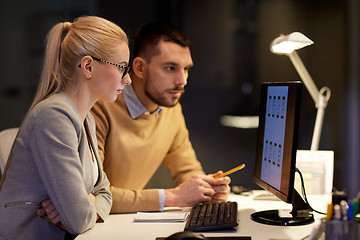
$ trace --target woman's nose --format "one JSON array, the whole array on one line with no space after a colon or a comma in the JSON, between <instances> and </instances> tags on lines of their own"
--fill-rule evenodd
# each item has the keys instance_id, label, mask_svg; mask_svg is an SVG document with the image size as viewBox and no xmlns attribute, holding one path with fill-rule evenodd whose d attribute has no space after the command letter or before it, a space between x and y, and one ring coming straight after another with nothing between
<instances>
[{"instance_id":1,"label":"woman's nose","mask_svg":"<svg viewBox=\"0 0 360 240\"><path fill-rule=\"evenodd\" d=\"M130 77L129 73L127 73L122 80L122 84L127 85L131 84L132 81Z\"/></svg>"}]
</instances>

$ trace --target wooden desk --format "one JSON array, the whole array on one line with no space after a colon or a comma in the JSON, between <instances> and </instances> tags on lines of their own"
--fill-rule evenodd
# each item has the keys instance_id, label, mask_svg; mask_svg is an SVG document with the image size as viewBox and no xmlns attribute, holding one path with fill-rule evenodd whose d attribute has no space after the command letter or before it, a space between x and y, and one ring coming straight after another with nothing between
<instances>
[{"instance_id":1,"label":"wooden desk","mask_svg":"<svg viewBox=\"0 0 360 240\"><path fill-rule=\"evenodd\" d=\"M292 239L296 240L305 239L311 232L313 228L319 224L319 219L325 216L314 213L315 217L315 223L302 226L276 226L266 225L254 222L250 218L251 213L262 210L281 209L291 209L291 205L280 201L266 200L254 200L254 197L265 191L254 191L250 196L230 195L229 200L238 202L238 213L239 225L236 231L225 231L207 232L201 233L205 236L251 236L253 240L286 240ZM94 228L87 232L77 237L76 240L97 240L101 239L110 240L114 239L135 240L155 240L156 237L166 237L176 232L183 231L185 223L146 223L132 222L136 214L112 214L104 221L106 223L96 224ZM327 203L331 201L330 195L314 195L308 197L311 206L315 209L319 211L325 212Z\"/></svg>"}]
</instances>

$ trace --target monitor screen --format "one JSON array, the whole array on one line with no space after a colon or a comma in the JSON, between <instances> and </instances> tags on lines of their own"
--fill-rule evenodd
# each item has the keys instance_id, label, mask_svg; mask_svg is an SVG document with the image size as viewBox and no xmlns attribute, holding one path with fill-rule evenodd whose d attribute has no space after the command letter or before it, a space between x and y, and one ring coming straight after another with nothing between
<instances>
[{"instance_id":1,"label":"monitor screen","mask_svg":"<svg viewBox=\"0 0 360 240\"><path fill-rule=\"evenodd\" d=\"M286 203L292 203L294 209L294 203L297 202L295 207L297 211L297 203L301 198L294 188L294 182L296 166L296 161L297 139L299 120L301 91L302 83L298 81L277 83L274 82L262 83L259 114L259 124L257 142L254 178L254 182ZM267 213L257 213L252 215L253 220L276 225L296 225L303 224L292 217L284 219L279 219L278 210L273 211L264 211ZM271 219L264 220L264 214ZM313 222L310 219L306 219L307 223ZM306 205L302 201L300 208ZM257 217L261 217L260 221ZM275 214L275 216L270 215Z\"/></svg>"}]
</instances>

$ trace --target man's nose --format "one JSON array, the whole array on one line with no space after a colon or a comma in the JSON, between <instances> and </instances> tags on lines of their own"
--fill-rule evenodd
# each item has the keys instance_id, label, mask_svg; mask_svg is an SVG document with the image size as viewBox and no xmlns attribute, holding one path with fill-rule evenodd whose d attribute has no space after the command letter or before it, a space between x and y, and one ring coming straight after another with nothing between
<instances>
[{"instance_id":1,"label":"man's nose","mask_svg":"<svg viewBox=\"0 0 360 240\"><path fill-rule=\"evenodd\" d=\"M181 85L185 86L187 84L188 72L186 71L182 71L177 78L177 82L176 83L177 85Z\"/></svg>"}]
</instances>

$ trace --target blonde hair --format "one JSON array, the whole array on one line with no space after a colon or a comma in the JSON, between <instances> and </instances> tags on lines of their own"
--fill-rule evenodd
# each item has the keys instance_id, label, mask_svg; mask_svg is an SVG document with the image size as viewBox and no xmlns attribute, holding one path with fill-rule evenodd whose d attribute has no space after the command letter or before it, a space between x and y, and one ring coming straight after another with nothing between
<instances>
[{"instance_id":1,"label":"blonde hair","mask_svg":"<svg viewBox=\"0 0 360 240\"><path fill-rule=\"evenodd\" d=\"M117 25L105 19L94 16L84 16L75 19L73 23L65 22L56 24L49 32L46 39L46 47L43 68L38 88L33 102L30 108L31 109L38 103L55 93L64 89L65 85L72 84L77 84L77 82L71 82L72 78L80 60L84 56L90 56L102 59L113 56L114 50L119 44L124 43L128 44L128 39L126 33Z\"/></svg>"}]
</instances>

